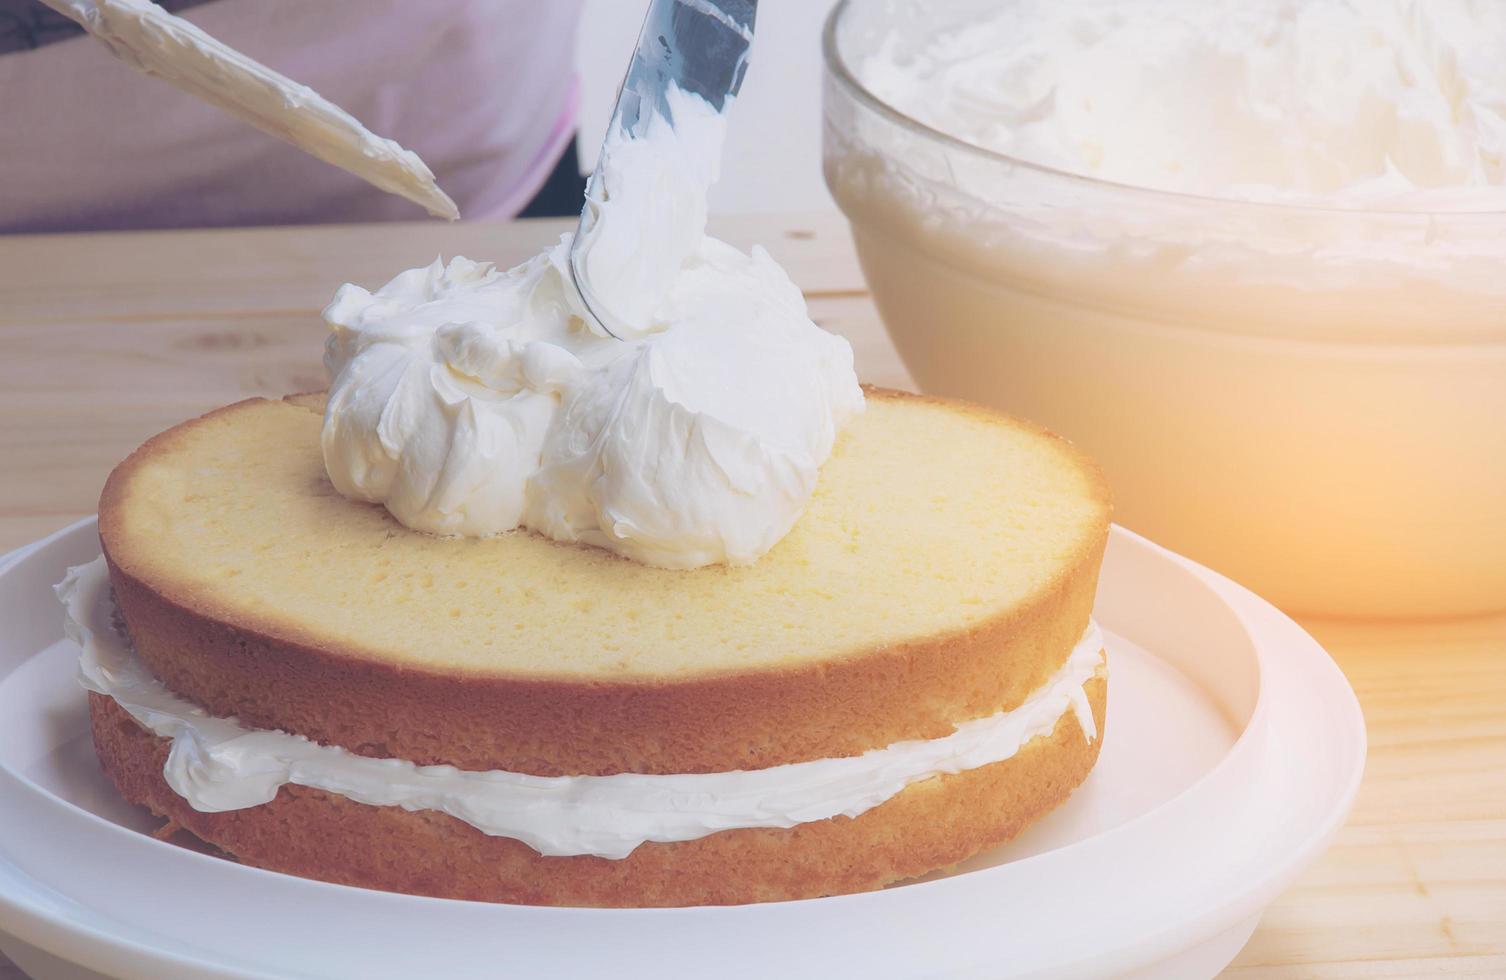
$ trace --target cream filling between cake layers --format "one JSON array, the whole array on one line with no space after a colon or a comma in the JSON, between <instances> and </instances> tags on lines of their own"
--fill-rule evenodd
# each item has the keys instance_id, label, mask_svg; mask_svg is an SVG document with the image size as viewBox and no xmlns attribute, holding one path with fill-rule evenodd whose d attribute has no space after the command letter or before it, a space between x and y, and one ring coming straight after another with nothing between
<instances>
[{"instance_id":1,"label":"cream filling between cake layers","mask_svg":"<svg viewBox=\"0 0 1506 980\"><path fill-rule=\"evenodd\" d=\"M170 787L201 813L236 810L270 802L283 785L295 784L335 793L365 804L444 812L488 834L518 839L545 856L591 855L621 860L644 842L680 842L738 828L788 828L841 815L855 817L895 796L909 785L940 775L958 773L1008 759L1034 738L1050 735L1066 713L1072 711L1089 741L1098 733L1084 685L1105 666L1101 632L1092 621L1062 666L1017 708L959 724L950 736L899 742L851 757L807 761L754 770L699 774L624 774L547 777L503 771L464 771L448 765L420 766L404 760L370 758L286 732L245 728L233 718L216 718L164 687L118 629L104 557L71 569L56 590L66 609L65 630L80 648L80 681L86 689L114 700L144 728L172 742L163 774Z\"/></svg>"}]
</instances>

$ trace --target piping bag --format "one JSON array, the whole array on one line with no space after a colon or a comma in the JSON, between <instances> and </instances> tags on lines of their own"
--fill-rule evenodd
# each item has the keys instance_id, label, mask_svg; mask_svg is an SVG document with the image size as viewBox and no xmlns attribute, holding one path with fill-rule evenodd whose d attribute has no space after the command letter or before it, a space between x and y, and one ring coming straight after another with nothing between
<instances>
[{"instance_id":1,"label":"piping bag","mask_svg":"<svg viewBox=\"0 0 1506 980\"><path fill-rule=\"evenodd\" d=\"M118 58L140 72L158 78L266 132L360 178L382 190L418 204L435 216L454 220L460 216L455 203L439 188L431 171L415 153L366 129L358 120L317 93L225 45L187 21L146 0L41 0L44 4L78 23Z\"/></svg>"}]
</instances>

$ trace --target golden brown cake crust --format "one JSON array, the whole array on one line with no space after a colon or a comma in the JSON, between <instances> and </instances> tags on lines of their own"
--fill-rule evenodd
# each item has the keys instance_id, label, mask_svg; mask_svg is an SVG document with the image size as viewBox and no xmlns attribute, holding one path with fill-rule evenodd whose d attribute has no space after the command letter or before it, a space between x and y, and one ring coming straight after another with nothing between
<instances>
[{"instance_id":1,"label":"golden brown cake crust","mask_svg":"<svg viewBox=\"0 0 1506 980\"><path fill-rule=\"evenodd\" d=\"M1063 443L1062 449L1077 459L1101 519L1055 576L1006 612L973 627L794 666L648 682L483 676L383 662L335 645L306 641L248 615L214 615L199 595L139 576L131 554L123 553L122 498L135 470L172 444L179 426L150 440L111 474L100 503L100 533L117 602L142 659L169 688L217 716L234 716L250 727L287 730L365 755L545 775L716 772L854 755L894 742L947 736L957 723L1015 707L1059 667L1087 624L1108 529L1108 492L1094 463ZM1037 426L969 404L926 399L956 411L1044 434ZM869 389L870 399L921 399L912 395ZM262 403L255 399L209 413L209 419Z\"/></svg>"},{"instance_id":2,"label":"golden brown cake crust","mask_svg":"<svg viewBox=\"0 0 1506 980\"><path fill-rule=\"evenodd\" d=\"M542 857L520 841L487 835L445 814L366 805L318 790L288 785L269 804L223 813L199 813L168 787L162 775L169 743L142 728L111 699L89 695L94 739L104 770L125 797L251 865L326 881L414 894L521 904L595 906L673 906L786 900L874 889L951 865L1004 842L1064 800L1080 784L1096 761L1102 739L1086 740L1073 712L1065 713L1052 734L1035 739L1006 761L918 783L856 818L838 817L791 828L731 830L684 843L645 843L622 861L591 857ZM1100 733L1104 730L1106 681L1094 677L1086 687Z\"/></svg>"}]
</instances>

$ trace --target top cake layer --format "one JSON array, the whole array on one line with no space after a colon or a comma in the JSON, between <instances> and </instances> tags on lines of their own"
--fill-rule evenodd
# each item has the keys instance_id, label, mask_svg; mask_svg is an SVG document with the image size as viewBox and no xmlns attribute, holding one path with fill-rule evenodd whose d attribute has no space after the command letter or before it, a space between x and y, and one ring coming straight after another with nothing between
<instances>
[{"instance_id":1,"label":"top cake layer","mask_svg":"<svg viewBox=\"0 0 1506 980\"><path fill-rule=\"evenodd\" d=\"M252 400L220 410L151 440L112 475L101 506L101 533L112 564L155 590L200 612L276 637L366 659L439 671L507 677L586 679L673 678L794 666L972 627L1049 594L1103 540L1108 506L1097 470L1067 443L1003 416L918 399L879 396L838 445L807 511L787 538L754 566L677 571L652 568L593 548L564 546L524 532L483 539L438 538L404 529L379 506L352 503L334 492L324 474L318 443L320 415L303 404Z\"/></svg>"},{"instance_id":2,"label":"top cake layer","mask_svg":"<svg viewBox=\"0 0 1506 980\"><path fill-rule=\"evenodd\" d=\"M897 742L946 736L960 723L1017 707L1060 668L1087 625L1108 528L1108 496L1095 466L1066 443L1026 423L970 405L872 392L866 413L845 432L796 528L753 566L672 571L519 532L487 539L440 539L404 527L378 506L352 502L333 491L321 464L317 402L250 400L186 423L150 441L113 473L100 504L100 528L116 601L143 661L170 690L216 716L234 716L247 727L283 730L364 755L540 775L720 772L855 755Z\"/></svg>"}]
</instances>

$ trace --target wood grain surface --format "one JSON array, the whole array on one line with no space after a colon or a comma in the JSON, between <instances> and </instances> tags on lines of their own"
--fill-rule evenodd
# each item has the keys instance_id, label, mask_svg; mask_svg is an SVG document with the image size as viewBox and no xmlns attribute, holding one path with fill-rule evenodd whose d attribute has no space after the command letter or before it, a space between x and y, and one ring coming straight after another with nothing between
<instances>
[{"instance_id":1,"label":"wood grain surface","mask_svg":"<svg viewBox=\"0 0 1506 980\"><path fill-rule=\"evenodd\" d=\"M149 435L192 415L243 397L322 387L320 309L341 281L374 287L402 269L458 253L511 265L553 240L569 225L548 221L501 224L417 224L0 238L0 553L35 539L90 513L109 468ZM1371 736L1368 769L1352 818L1331 851L1270 907L1253 939L1226 975L1239 978L1506 977L1506 616L1421 623L1303 621L1341 665L1360 696ZM765 244L806 291L815 320L852 340L863 379L897 387L911 386L866 292L845 228L835 215L755 216L719 222L713 231L739 245ZM22 975L0 958L0 980Z\"/></svg>"}]
</instances>

